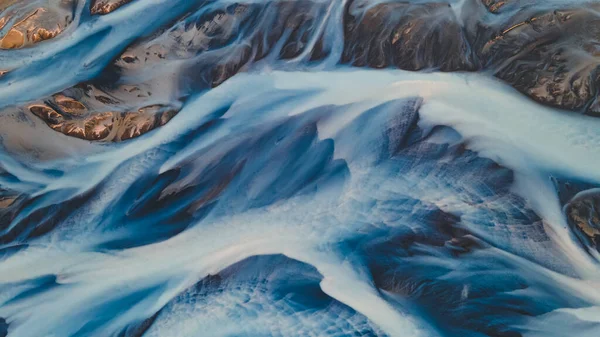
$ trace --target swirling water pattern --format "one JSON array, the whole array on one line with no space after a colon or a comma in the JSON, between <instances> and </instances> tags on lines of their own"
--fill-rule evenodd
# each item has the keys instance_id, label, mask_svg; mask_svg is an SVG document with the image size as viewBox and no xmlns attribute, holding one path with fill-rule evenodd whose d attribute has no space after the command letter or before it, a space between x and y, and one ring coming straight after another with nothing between
<instances>
[{"instance_id":1,"label":"swirling water pattern","mask_svg":"<svg viewBox=\"0 0 600 337\"><path fill-rule=\"evenodd\" d=\"M600 333L600 269L598 264L600 232L595 211L600 161L600 120L595 117L593 85L538 96L544 85L511 80L525 62L496 52L486 60L485 50L520 45L511 38L541 39L544 30L529 21L516 38L508 30L482 42L481 26L501 27L533 12L575 15L594 13L596 4L583 1L451 1L442 5L425 1L214 1L188 0L58 1L6 1L4 36L32 9L47 8L40 13L68 12L66 24L46 41L25 40L16 48L0 50L0 128L0 337L105 336L350 336L597 337ZM577 76L596 61L575 54L566 56ZM385 33L391 40L404 39L397 50L371 36ZM387 27L385 20L409 20ZM570 34L559 43L571 44Z\"/></svg>"}]
</instances>

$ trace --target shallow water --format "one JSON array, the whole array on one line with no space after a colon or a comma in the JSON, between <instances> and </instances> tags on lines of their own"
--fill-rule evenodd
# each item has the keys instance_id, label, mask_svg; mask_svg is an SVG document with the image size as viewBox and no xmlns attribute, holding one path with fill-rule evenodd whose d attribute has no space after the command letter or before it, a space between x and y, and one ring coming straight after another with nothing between
<instances>
[{"instance_id":1,"label":"shallow water","mask_svg":"<svg viewBox=\"0 0 600 337\"><path fill-rule=\"evenodd\" d=\"M0 134L0 336L178 336L494 336L595 337L600 331L600 231L597 194L600 183L600 120L595 115L595 87L577 86L549 95L537 95L543 86L526 87L506 74L528 61L485 56L486 37L503 48L517 45L535 49L542 30L562 47L587 34L562 21L559 37L551 24L514 33L497 33L525 17L547 13L595 13L595 1L508 1L496 9L487 1L464 0L435 5L428 1L190 1L139 0L127 1L56 1L0 1L2 37L31 10L69 15L57 35L43 41L25 40L22 46L0 51ZM565 55L574 84L596 61L593 56ZM398 48L389 46L399 32L406 34ZM388 5L379 17L368 10ZM383 16L390 26L372 24ZM34 26L50 18L35 17ZM481 32L483 22L492 32Z\"/></svg>"}]
</instances>

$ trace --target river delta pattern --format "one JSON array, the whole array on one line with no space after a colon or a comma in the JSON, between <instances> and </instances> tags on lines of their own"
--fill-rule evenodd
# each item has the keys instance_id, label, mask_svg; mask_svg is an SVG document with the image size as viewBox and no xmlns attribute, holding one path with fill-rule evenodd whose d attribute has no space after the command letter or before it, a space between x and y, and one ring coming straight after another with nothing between
<instances>
[{"instance_id":1,"label":"river delta pattern","mask_svg":"<svg viewBox=\"0 0 600 337\"><path fill-rule=\"evenodd\" d=\"M599 337L600 329L600 1L582 0L133 0L0 0L0 337L269 337L273 336L508 337Z\"/></svg>"}]
</instances>

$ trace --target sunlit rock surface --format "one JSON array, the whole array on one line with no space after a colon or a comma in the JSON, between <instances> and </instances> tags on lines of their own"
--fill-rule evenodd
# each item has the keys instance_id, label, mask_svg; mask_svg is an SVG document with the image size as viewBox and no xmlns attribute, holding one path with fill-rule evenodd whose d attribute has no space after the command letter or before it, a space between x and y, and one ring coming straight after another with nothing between
<instances>
[{"instance_id":1,"label":"sunlit rock surface","mask_svg":"<svg viewBox=\"0 0 600 337\"><path fill-rule=\"evenodd\" d=\"M109 14L120 7L134 0L91 0L91 14L94 15L98 14L101 15Z\"/></svg>"},{"instance_id":2,"label":"sunlit rock surface","mask_svg":"<svg viewBox=\"0 0 600 337\"><path fill-rule=\"evenodd\" d=\"M112 111L90 112L88 108L80 102L72 98L61 95L56 95L45 104L36 104L29 107L30 112L44 121L49 127L66 135L92 141L121 141L137 137L158 127L165 125L177 112L175 108L159 105L153 105L140 108L136 111ZM107 103L99 108L109 107Z\"/></svg>"},{"instance_id":3,"label":"sunlit rock surface","mask_svg":"<svg viewBox=\"0 0 600 337\"><path fill-rule=\"evenodd\" d=\"M72 21L76 4L76 0L59 0L55 1L6 1L0 2L0 49L15 49L27 47L42 41L51 39L59 35Z\"/></svg>"},{"instance_id":4,"label":"sunlit rock surface","mask_svg":"<svg viewBox=\"0 0 600 337\"><path fill-rule=\"evenodd\" d=\"M213 0L0 0L0 337L155 337L239 336L534 337L598 337L600 329L600 129L598 94L599 1L471 0L277 0L255 1Z\"/></svg>"},{"instance_id":5,"label":"sunlit rock surface","mask_svg":"<svg viewBox=\"0 0 600 337\"><path fill-rule=\"evenodd\" d=\"M546 104L566 109L584 112L594 115L599 112L596 97L599 78L597 72L600 60L597 48L600 25L600 17L597 12L598 6L537 11L530 10L526 18L521 13L508 22L505 29L484 45L482 49L482 56L488 63L495 64L497 76L537 101Z\"/></svg>"},{"instance_id":6,"label":"sunlit rock surface","mask_svg":"<svg viewBox=\"0 0 600 337\"><path fill-rule=\"evenodd\" d=\"M457 14L447 2L420 3L400 2L386 2L375 4L371 1L354 0L347 7L344 20L345 34L345 49L343 60L357 66L368 66L376 68L394 67L409 70L438 69L444 71L474 70L477 68L466 33Z\"/></svg>"},{"instance_id":7,"label":"sunlit rock surface","mask_svg":"<svg viewBox=\"0 0 600 337\"><path fill-rule=\"evenodd\" d=\"M593 3L556 3L536 5L529 1L514 1L388 2L365 0L353 0L338 4L312 0L293 1L239 2L199 1L194 12L183 12L170 23L156 27L128 45L97 77L58 94L74 93L83 104L92 108L90 114L101 114L87 124L107 124L94 132L84 132L86 121L49 124L52 128L65 134L89 140L122 140L119 136L107 139L109 112L142 109L145 105L178 106L192 92L217 86L236 74L263 67L272 60L271 67L283 69L304 64L346 64L357 67L392 68L427 71L490 72L526 95L543 104L592 115L599 113L596 97L598 58L596 28L600 22ZM73 1L62 1L52 6L34 8L21 2L8 3L3 17L6 22L13 20L5 29L3 44L6 48L20 48L58 35L72 20L75 8L83 9ZM130 1L95 1L90 4L91 14L109 14ZM130 135L140 135L161 125L148 120ZM20 21L12 17L18 14L26 17ZM20 7L33 8L30 14ZM63 21L57 20L59 14L65 16Z\"/></svg>"},{"instance_id":8,"label":"sunlit rock surface","mask_svg":"<svg viewBox=\"0 0 600 337\"><path fill-rule=\"evenodd\" d=\"M590 191L585 191L574 197L566 206L565 211L569 223L574 229L581 241L592 249L600 250L600 216L599 212L600 201L597 190L592 190Z\"/></svg>"}]
</instances>

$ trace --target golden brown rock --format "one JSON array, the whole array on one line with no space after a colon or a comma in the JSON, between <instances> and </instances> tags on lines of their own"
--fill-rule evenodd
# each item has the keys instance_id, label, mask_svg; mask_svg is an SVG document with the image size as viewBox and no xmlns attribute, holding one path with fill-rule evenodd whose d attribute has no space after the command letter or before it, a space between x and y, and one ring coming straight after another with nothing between
<instances>
[{"instance_id":1,"label":"golden brown rock","mask_svg":"<svg viewBox=\"0 0 600 337\"><path fill-rule=\"evenodd\" d=\"M570 208L568 216L578 228L590 238L594 243L599 243L595 241L596 237L600 238L600 229L598 228L592 227L592 223L596 224L600 223L600 219L598 218L598 214L590 214L592 215L585 214L581 214L583 213L580 209L576 208ZM590 219L586 218L586 216L590 216Z\"/></svg>"},{"instance_id":2,"label":"golden brown rock","mask_svg":"<svg viewBox=\"0 0 600 337\"><path fill-rule=\"evenodd\" d=\"M599 81L600 53L598 53L598 38L600 31L600 17L595 6L594 11L589 8L575 8L531 13L526 11L517 13L495 31L487 42L482 45L479 51L479 59L489 68L494 70L496 76L536 101L544 104L594 115L598 113L595 102L596 88Z\"/></svg>"},{"instance_id":3,"label":"golden brown rock","mask_svg":"<svg viewBox=\"0 0 600 337\"><path fill-rule=\"evenodd\" d=\"M40 104L36 105L30 106L29 110L35 115L40 118L50 127L54 130L73 137L92 140L99 140L107 136L112 126L113 113L109 113L111 121L107 122L106 119L108 119L106 115L95 115L88 118L66 118L63 114L44 104Z\"/></svg>"},{"instance_id":4,"label":"golden brown rock","mask_svg":"<svg viewBox=\"0 0 600 337\"><path fill-rule=\"evenodd\" d=\"M54 99L59 108L64 112L69 114L78 116L83 114L87 110L85 106L80 102L72 98L59 94L54 96Z\"/></svg>"},{"instance_id":5,"label":"golden brown rock","mask_svg":"<svg viewBox=\"0 0 600 337\"><path fill-rule=\"evenodd\" d=\"M600 215L598 212L598 206L600 206L600 196L596 193L589 193L589 194L573 200L566 205L565 210L565 214L569 223L580 237L582 241L587 243L592 248L594 248L600 251Z\"/></svg>"},{"instance_id":6,"label":"golden brown rock","mask_svg":"<svg viewBox=\"0 0 600 337\"><path fill-rule=\"evenodd\" d=\"M113 128L114 124L114 114L109 112L100 114L99 114L92 117L87 120L85 124L85 132L88 140L98 140L103 139L108 137Z\"/></svg>"},{"instance_id":7,"label":"golden brown rock","mask_svg":"<svg viewBox=\"0 0 600 337\"><path fill-rule=\"evenodd\" d=\"M374 4L369 0L355 0L347 8L344 17L344 51L341 62L363 67L384 68L392 66L407 70L438 69L444 71L475 70L477 66L472 54L472 48L460 20L452 8L446 3L383 2Z\"/></svg>"},{"instance_id":8,"label":"golden brown rock","mask_svg":"<svg viewBox=\"0 0 600 337\"><path fill-rule=\"evenodd\" d=\"M7 9L16 3L23 0L0 0L0 11L3 11ZM0 18L0 30L2 27L2 18Z\"/></svg>"},{"instance_id":9,"label":"golden brown rock","mask_svg":"<svg viewBox=\"0 0 600 337\"><path fill-rule=\"evenodd\" d=\"M40 7L28 10L25 8L15 8L11 7L2 13L0 19L0 30L3 26L7 33L0 37L0 49L16 49L26 47L55 37L61 33L72 21L75 0L64 0L57 3L51 3L44 7ZM7 30L5 26L14 18L14 24Z\"/></svg>"},{"instance_id":10,"label":"golden brown rock","mask_svg":"<svg viewBox=\"0 0 600 337\"><path fill-rule=\"evenodd\" d=\"M560 33L561 26L571 19L574 12L553 11L553 12L544 14L528 18L522 21L511 22L507 27L503 28L500 32L484 45L481 53L486 54L498 52L498 49L504 49L510 46L514 49L518 48L522 48L536 42L539 42L540 38L548 36L553 36ZM549 39L543 39L544 42Z\"/></svg>"},{"instance_id":11,"label":"golden brown rock","mask_svg":"<svg viewBox=\"0 0 600 337\"><path fill-rule=\"evenodd\" d=\"M72 98L61 95L55 95L54 100L60 107L59 112L46 104L38 104L32 105L28 108L33 114L41 119L52 129L68 136L91 141L117 142L138 137L170 121L177 112L174 108L161 105L154 105L141 108L134 112L90 112L79 102Z\"/></svg>"},{"instance_id":12,"label":"golden brown rock","mask_svg":"<svg viewBox=\"0 0 600 337\"><path fill-rule=\"evenodd\" d=\"M12 196L10 197L0 197L0 209L8 208L9 207L14 203L17 198L18 197Z\"/></svg>"},{"instance_id":13,"label":"golden brown rock","mask_svg":"<svg viewBox=\"0 0 600 337\"><path fill-rule=\"evenodd\" d=\"M1 42L0 44L0 48L5 49L12 49L19 48L23 46L25 42L25 38L22 32L18 31L13 28L3 37Z\"/></svg>"},{"instance_id":14,"label":"golden brown rock","mask_svg":"<svg viewBox=\"0 0 600 337\"><path fill-rule=\"evenodd\" d=\"M64 119L62 115L53 109L45 105L32 105L29 109L32 113L40 118L45 121L48 125L52 127L60 124L64 122Z\"/></svg>"},{"instance_id":15,"label":"golden brown rock","mask_svg":"<svg viewBox=\"0 0 600 337\"><path fill-rule=\"evenodd\" d=\"M91 15L103 15L108 14L114 11L120 7L132 1L133 0L93 0L91 8Z\"/></svg>"},{"instance_id":16,"label":"golden brown rock","mask_svg":"<svg viewBox=\"0 0 600 337\"><path fill-rule=\"evenodd\" d=\"M154 105L152 106L144 107L135 112L128 112L124 114L119 126L119 131L117 134L117 140L126 140L140 136L154 129L167 123L176 113L175 111L161 105Z\"/></svg>"},{"instance_id":17,"label":"golden brown rock","mask_svg":"<svg viewBox=\"0 0 600 337\"><path fill-rule=\"evenodd\" d=\"M125 140L137 137L153 129L156 122L156 116L144 113L141 110L137 112L130 112L125 114L123 120L121 130L122 131L119 135L120 140Z\"/></svg>"},{"instance_id":18,"label":"golden brown rock","mask_svg":"<svg viewBox=\"0 0 600 337\"><path fill-rule=\"evenodd\" d=\"M507 1L501 0L483 0L483 3L490 12L495 13L499 13L501 9L505 6Z\"/></svg>"}]
</instances>

